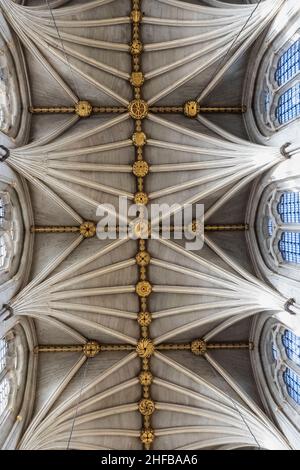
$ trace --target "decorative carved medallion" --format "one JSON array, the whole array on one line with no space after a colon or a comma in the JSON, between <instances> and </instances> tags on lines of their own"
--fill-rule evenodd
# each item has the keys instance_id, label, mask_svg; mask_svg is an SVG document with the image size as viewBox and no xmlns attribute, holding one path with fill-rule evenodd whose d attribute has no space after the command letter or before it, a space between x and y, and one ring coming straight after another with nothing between
<instances>
[{"instance_id":1,"label":"decorative carved medallion","mask_svg":"<svg viewBox=\"0 0 300 470\"><path fill-rule=\"evenodd\" d=\"M198 102L194 101L189 101L184 104L184 112L185 116L192 118L198 117L197 116L200 110L200 106L199 106Z\"/></svg>"},{"instance_id":2,"label":"decorative carved medallion","mask_svg":"<svg viewBox=\"0 0 300 470\"><path fill-rule=\"evenodd\" d=\"M140 205L147 205L148 203L148 195L146 193L142 192L137 192L134 197L134 200L135 204Z\"/></svg>"},{"instance_id":3,"label":"decorative carved medallion","mask_svg":"<svg viewBox=\"0 0 300 470\"><path fill-rule=\"evenodd\" d=\"M139 376L139 380L141 385L146 387L150 386L153 380L153 376L151 372L149 371L143 371Z\"/></svg>"},{"instance_id":4,"label":"decorative carved medallion","mask_svg":"<svg viewBox=\"0 0 300 470\"><path fill-rule=\"evenodd\" d=\"M133 174L138 177L143 177L147 175L149 171L149 167L147 162L143 160L138 160L140 161L136 161L133 165Z\"/></svg>"},{"instance_id":5,"label":"decorative carved medallion","mask_svg":"<svg viewBox=\"0 0 300 470\"><path fill-rule=\"evenodd\" d=\"M200 339L198 339L191 342L191 350L193 354L198 355L204 355L206 352L207 346L205 341Z\"/></svg>"},{"instance_id":6,"label":"decorative carved medallion","mask_svg":"<svg viewBox=\"0 0 300 470\"><path fill-rule=\"evenodd\" d=\"M137 253L136 257L136 261L139 266L145 266L149 265L150 261L150 255L148 252L144 251L141 251Z\"/></svg>"},{"instance_id":7,"label":"decorative carved medallion","mask_svg":"<svg viewBox=\"0 0 300 470\"><path fill-rule=\"evenodd\" d=\"M132 141L135 146L139 147L143 147L146 143L146 135L144 132L140 131L141 132L135 132L132 137Z\"/></svg>"},{"instance_id":8,"label":"decorative carved medallion","mask_svg":"<svg viewBox=\"0 0 300 470\"><path fill-rule=\"evenodd\" d=\"M140 55L142 53L143 49L143 44L138 40L134 40L130 45L130 51L131 55Z\"/></svg>"},{"instance_id":9,"label":"decorative carved medallion","mask_svg":"<svg viewBox=\"0 0 300 470\"><path fill-rule=\"evenodd\" d=\"M148 104L146 101L139 99L135 99L129 103L128 110L131 117L136 120L140 119L144 119L148 114Z\"/></svg>"},{"instance_id":10,"label":"decorative carved medallion","mask_svg":"<svg viewBox=\"0 0 300 470\"><path fill-rule=\"evenodd\" d=\"M142 72L132 72L131 74L130 83L135 87L140 87L143 85L144 81L144 76Z\"/></svg>"},{"instance_id":11,"label":"decorative carved medallion","mask_svg":"<svg viewBox=\"0 0 300 470\"><path fill-rule=\"evenodd\" d=\"M94 222L86 221L87 222L83 222L80 226L80 234L86 238L91 238L95 236L96 232L96 226Z\"/></svg>"},{"instance_id":12,"label":"decorative carved medallion","mask_svg":"<svg viewBox=\"0 0 300 470\"><path fill-rule=\"evenodd\" d=\"M90 341L83 345L83 353L84 353L86 357L91 358L96 356L100 351L100 345L95 341Z\"/></svg>"},{"instance_id":13,"label":"decorative carved medallion","mask_svg":"<svg viewBox=\"0 0 300 470\"><path fill-rule=\"evenodd\" d=\"M149 416L153 414L155 410L155 405L153 401L149 399L142 399L139 403L139 409L140 413L144 416Z\"/></svg>"},{"instance_id":14,"label":"decorative carved medallion","mask_svg":"<svg viewBox=\"0 0 300 470\"><path fill-rule=\"evenodd\" d=\"M136 351L140 358L149 358L154 352L154 346L153 342L149 339L147 338L146 338L139 340L139 341L137 345Z\"/></svg>"},{"instance_id":15,"label":"decorative carved medallion","mask_svg":"<svg viewBox=\"0 0 300 470\"><path fill-rule=\"evenodd\" d=\"M143 429L140 435L140 439L144 445L148 445L152 443L154 441L155 435L153 430L151 429Z\"/></svg>"},{"instance_id":16,"label":"decorative carved medallion","mask_svg":"<svg viewBox=\"0 0 300 470\"><path fill-rule=\"evenodd\" d=\"M84 118L89 117L92 113L92 109L93 111L92 105L87 101L78 101L75 106L75 113L80 117Z\"/></svg>"},{"instance_id":17,"label":"decorative carved medallion","mask_svg":"<svg viewBox=\"0 0 300 470\"><path fill-rule=\"evenodd\" d=\"M150 325L152 320L152 317L150 313L148 312L140 312L138 315L138 322L140 326L146 327Z\"/></svg>"},{"instance_id":18,"label":"decorative carved medallion","mask_svg":"<svg viewBox=\"0 0 300 470\"><path fill-rule=\"evenodd\" d=\"M152 288L151 284L147 281L141 281L137 283L136 288L136 292L139 297L147 297L151 294L152 290Z\"/></svg>"}]
</instances>

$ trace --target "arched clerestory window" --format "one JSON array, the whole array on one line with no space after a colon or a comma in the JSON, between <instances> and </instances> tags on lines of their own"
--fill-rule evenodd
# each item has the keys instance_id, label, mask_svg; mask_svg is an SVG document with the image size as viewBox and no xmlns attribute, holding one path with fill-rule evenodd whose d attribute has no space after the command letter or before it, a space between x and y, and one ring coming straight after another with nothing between
<instances>
[{"instance_id":1,"label":"arched clerestory window","mask_svg":"<svg viewBox=\"0 0 300 470\"><path fill-rule=\"evenodd\" d=\"M0 421L7 409L9 401L11 388L9 377L9 365L7 360L8 352L8 344L6 339L1 339L0 342Z\"/></svg>"},{"instance_id":2,"label":"arched clerestory window","mask_svg":"<svg viewBox=\"0 0 300 470\"><path fill-rule=\"evenodd\" d=\"M283 223L289 223L293 224L296 223L300 223L300 192L292 191L285 191L282 195L279 202L277 209Z\"/></svg>"},{"instance_id":3,"label":"arched clerestory window","mask_svg":"<svg viewBox=\"0 0 300 470\"><path fill-rule=\"evenodd\" d=\"M300 406L300 337L298 336L292 331L279 324L273 326L271 333L271 353L273 365L272 368L274 378L274 382L284 401L296 408L299 414Z\"/></svg>"},{"instance_id":4,"label":"arched clerestory window","mask_svg":"<svg viewBox=\"0 0 300 470\"><path fill-rule=\"evenodd\" d=\"M0 372L1 374L4 369L6 364L6 357L8 348L7 343L8 342L4 339L1 339L0 342Z\"/></svg>"},{"instance_id":5,"label":"arched clerestory window","mask_svg":"<svg viewBox=\"0 0 300 470\"><path fill-rule=\"evenodd\" d=\"M291 36L278 37L269 47L261 66L258 83L259 83L256 94L255 114L257 123L264 135L270 135L275 131L279 130L300 117L300 31L298 30Z\"/></svg>"},{"instance_id":6,"label":"arched clerestory window","mask_svg":"<svg viewBox=\"0 0 300 470\"><path fill-rule=\"evenodd\" d=\"M10 391L10 383L8 379L6 378L4 378L0 383L0 418L6 410L8 404Z\"/></svg>"},{"instance_id":7,"label":"arched clerestory window","mask_svg":"<svg viewBox=\"0 0 300 470\"><path fill-rule=\"evenodd\" d=\"M281 127L297 119L300 115L300 82L299 78L300 68L300 44L299 31L292 37L274 54L272 66L269 70L269 77L267 86L269 98L269 105L265 116L266 122L272 125L276 129Z\"/></svg>"},{"instance_id":8,"label":"arched clerestory window","mask_svg":"<svg viewBox=\"0 0 300 470\"><path fill-rule=\"evenodd\" d=\"M275 76L275 80L279 87L290 81L300 70L300 37L290 44L286 49L280 56L277 62L277 65L274 76Z\"/></svg>"},{"instance_id":9,"label":"arched clerestory window","mask_svg":"<svg viewBox=\"0 0 300 470\"><path fill-rule=\"evenodd\" d=\"M297 82L291 87L279 95L278 101L275 110L275 119L276 117L275 123L277 122L280 126L288 123L300 116L300 82Z\"/></svg>"},{"instance_id":10,"label":"arched clerestory window","mask_svg":"<svg viewBox=\"0 0 300 470\"><path fill-rule=\"evenodd\" d=\"M7 255L7 248L5 238L3 235L0 235L0 270L3 269L4 269L6 263Z\"/></svg>"},{"instance_id":11,"label":"arched clerestory window","mask_svg":"<svg viewBox=\"0 0 300 470\"><path fill-rule=\"evenodd\" d=\"M300 292L299 288L300 278L300 176L285 176L281 179L274 178L271 172L256 183L252 193L247 216L248 222L253 224L254 230L249 232L247 239L250 252L259 273L288 299L294 298L298 303Z\"/></svg>"},{"instance_id":12,"label":"arched clerestory window","mask_svg":"<svg viewBox=\"0 0 300 470\"><path fill-rule=\"evenodd\" d=\"M300 232L296 232L284 231L281 236L278 246L283 260L288 263L300 264Z\"/></svg>"},{"instance_id":13,"label":"arched clerestory window","mask_svg":"<svg viewBox=\"0 0 300 470\"><path fill-rule=\"evenodd\" d=\"M6 448L6 443L10 449L10 439L14 440L21 433L22 425L21 420L26 419L27 413L31 415L34 397L34 385L35 381L34 364L36 359L35 355L31 353L28 347L28 339L32 342L31 329L30 324L27 320L22 318L19 323L6 333L4 337L0 338L0 448Z\"/></svg>"},{"instance_id":14,"label":"arched clerestory window","mask_svg":"<svg viewBox=\"0 0 300 470\"><path fill-rule=\"evenodd\" d=\"M299 449L300 445L299 439L300 425L300 338L296 332L292 328L287 326L274 316L266 315L257 316L254 320L252 334L253 341L258 345L251 358L253 368L261 398L267 413L277 424L290 443L292 448Z\"/></svg>"},{"instance_id":15,"label":"arched clerestory window","mask_svg":"<svg viewBox=\"0 0 300 470\"><path fill-rule=\"evenodd\" d=\"M263 222L262 230L260 237L264 257L277 267L286 265L295 266L300 264L300 190L286 189L282 186L274 189L264 195L263 200L262 218Z\"/></svg>"},{"instance_id":16,"label":"arched clerestory window","mask_svg":"<svg viewBox=\"0 0 300 470\"><path fill-rule=\"evenodd\" d=\"M294 371L287 367L283 373L283 379L287 389L287 391L290 397L299 405L300 405L300 376L294 372Z\"/></svg>"},{"instance_id":17,"label":"arched clerestory window","mask_svg":"<svg viewBox=\"0 0 300 470\"><path fill-rule=\"evenodd\" d=\"M285 329L282 336L282 342L284 346L287 357L300 367L300 337L295 335L294 333L287 329Z\"/></svg>"},{"instance_id":18,"label":"arched clerestory window","mask_svg":"<svg viewBox=\"0 0 300 470\"><path fill-rule=\"evenodd\" d=\"M9 193L6 191L0 192L0 271L8 271L11 264L14 252L14 248L13 246L15 243L14 239L15 237L14 232L14 228L12 220L13 212Z\"/></svg>"}]
</instances>

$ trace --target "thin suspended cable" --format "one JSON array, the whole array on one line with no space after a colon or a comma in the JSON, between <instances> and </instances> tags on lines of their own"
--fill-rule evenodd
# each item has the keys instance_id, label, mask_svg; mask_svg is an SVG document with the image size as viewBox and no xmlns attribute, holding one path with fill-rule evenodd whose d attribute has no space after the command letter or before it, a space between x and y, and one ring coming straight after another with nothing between
<instances>
[{"instance_id":1,"label":"thin suspended cable","mask_svg":"<svg viewBox=\"0 0 300 470\"><path fill-rule=\"evenodd\" d=\"M214 76L215 76L219 73L223 66L229 54L245 29L260 5L262 0L259 0L255 8L254 8L241 29L238 33L229 47L227 51L220 64L217 64L217 66L215 70L212 74L207 84L203 89L204 90L209 84Z\"/></svg>"},{"instance_id":2,"label":"thin suspended cable","mask_svg":"<svg viewBox=\"0 0 300 470\"><path fill-rule=\"evenodd\" d=\"M61 43L62 49L63 49L63 53L68 64L74 89L76 92L78 98L79 100L79 94L77 85L74 73L70 63L69 58L67 54L65 49L63 40L60 34L53 12L52 8L49 2L49 0L45 0L48 6L55 28L57 32L58 37Z\"/></svg>"},{"instance_id":3,"label":"thin suspended cable","mask_svg":"<svg viewBox=\"0 0 300 470\"><path fill-rule=\"evenodd\" d=\"M249 425L245 419L239 408L237 406L235 402L232 397L228 394L228 396L232 402L233 405L236 410L239 414L243 422L251 435L253 439L256 443L259 449L260 451L261 449L261 448L260 444L257 439L255 435L251 429Z\"/></svg>"},{"instance_id":4,"label":"thin suspended cable","mask_svg":"<svg viewBox=\"0 0 300 470\"><path fill-rule=\"evenodd\" d=\"M68 441L67 448L66 450L69 450L70 445L74 429L75 425L75 422L78 415L78 411L80 403L82 393L85 382L87 370L88 368L88 359L87 359L84 365L84 372L83 370L81 385L79 394L76 406L76 410L75 411L71 429L70 434Z\"/></svg>"}]
</instances>

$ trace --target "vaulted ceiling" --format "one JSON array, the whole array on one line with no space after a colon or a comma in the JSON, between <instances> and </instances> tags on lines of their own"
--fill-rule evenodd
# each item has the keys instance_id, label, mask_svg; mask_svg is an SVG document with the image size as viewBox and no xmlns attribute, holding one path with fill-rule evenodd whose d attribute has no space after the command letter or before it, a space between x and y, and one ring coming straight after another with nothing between
<instances>
[{"instance_id":1,"label":"vaulted ceiling","mask_svg":"<svg viewBox=\"0 0 300 470\"><path fill-rule=\"evenodd\" d=\"M7 65L5 77L11 96L6 113L13 102L22 117L13 135L3 127L0 142L10 153L0 167L10 185L20 185L19 198L29 213L24 216L24 254L30 273L23 269L0 289L1 304L6 304L0 328L3 336L17 324L28 323L29 349L27 363L32 375L26 386L33 399L30 410L20 414L2 442L3 448L38 449L225 449L248 448L287 449L291 446L264 411L251 366L252 343L251 328L252 316L270 314L284 318L287 297L256 277L246 244L246 209L253 180L287 159L278 144L263 145L249 141L243 119L243 87L252 46L282 8L285 0L266 0L258 6L212 0L190 2L175 0L49 0L0 1L1 36L14 65ZM152 203L204 204L206 229L204 248L193 251L186 249L186 240L126 238L105 241L88 235L84 222L97 222L96 208L105 202L118 211L119 195L149 208Z\"/></svg>"}]
</instances>

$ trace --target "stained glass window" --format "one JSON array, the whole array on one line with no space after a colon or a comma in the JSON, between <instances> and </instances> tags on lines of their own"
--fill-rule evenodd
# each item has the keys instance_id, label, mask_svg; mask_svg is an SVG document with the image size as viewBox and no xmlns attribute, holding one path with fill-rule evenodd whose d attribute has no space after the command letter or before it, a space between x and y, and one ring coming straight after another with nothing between
<instances>
[{"instance_id":1,"label":"stained glass window","mask_svg":"<svg viewBox=\"0 0 300 470\"><path fill-rule=\"evenodd\" d=\"M279 249L284 261L289 263L293 263L300 264L300 232L283 232L281 236L281 240L279 242Z\"/></svg>"},{"instance_id":2,"label":"stained glass window","mask_svg":"<svg viewBox=\"0 0 300 470\"><path fill-rule=\"evenodd\" d=\"M281 197L277 208L279 213L281 217L282 222L287 223L300 223L300 192L285 192Z\"/></svg>"},{"instance_id":3,"label":"stained glass window","mask_svg":"<svg viewBox=\"0 0 300 470\"><path fill-rule=\"evenodd\" d=\"M283 334L282 337L282 342L285 348L286 353L289 359L291 359L295 364L300 365L300 337L297 336L292 332L286 329Z\"/></svg>"},{"instance_id":4,"label":"stained glass window","mask_svg":"<svg viewBox=\"0 0 300 470\"><path fill-rule=\"evenodd\" d=\"M286 369L283 374L283 378L284 382L286 385L288 394L299 406L300 404L300 377L292 370L290 368L286 368Z\"/></svg>"},{"instance_id":5,"label":"stained glass window","mask_svg":"<svg viewBox=\"0 0 300 470\"><path fill-rule=\"evenodd\" d=\"M6 363L7 348L7 344L6 340L2 339L0 341L0 373L4 370Z\"/></svg>"},{"instance_id":6,"label":"stained glass window","mask_svg":"<svg viewBox=\"0 0 300 470\"><path fill-rule=\"evenodd\" d=\"M10 384L8 379L6 378L4 378L0 384L0 415L4 412L7 406L8 402L9 395L10 389Z\"/></svg>"},{"instance_id":7,"label":"stained glass window","mask_svg":"<svg viewBox=\"0 0 300 470\"><path fill-rule=\"evenodd\" d=\"M4 219L5 214L4 203L2 199L0 197L0 219Z\"/></svg>"},{"instance_id":8,"label":"stained glass window","mask_svg":"<svg viewBox=\"0 0 300 470\"><path fill-rule=\"evenodd\" d=\"M279 124L283 124L287 123L291 121L300 115L300 82L297 83L282 94L280 96L275 112L276 119L278 120Z\"/></svg>"},{"instance_id":9,"label":"stained glass window","mask_svg":"<svg viewBox=\"0 0 300 470\"><path fill-rule=\"evenodd\" d=\"M295 76L300 70L300 39L298 39L282 54L278 61L277 66L275 73L275 79L279 86L283 85Z\"/></svg>"},{"instance_id":10,"label":"stained glass window","mask_svg":"<svg viewBox=\"0 0 300 470\"><path fill-rule=\"evenodd\" d=\"M273 226L273 222L272 219L268 219L268 232L269 236L272 236L274 228Z\"/></svg>"},{"instance_id":11,"label":"stained glass window","mask_svg":"<svg viewBox=\"0 0 300 470\"><path fill-rule=\"evenodd\" d=\"M5 260L6 256L6 245L3 237L0 237L0 267L1 269L4 265Z\"/></svg>"}]
</instances>

